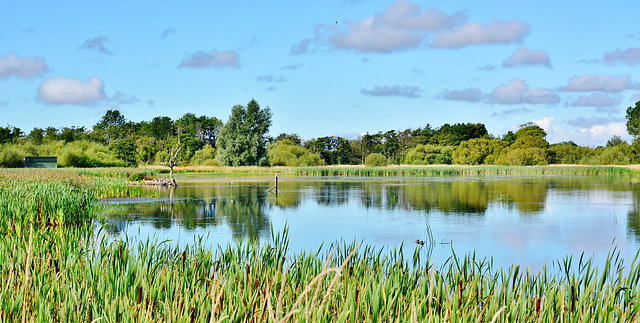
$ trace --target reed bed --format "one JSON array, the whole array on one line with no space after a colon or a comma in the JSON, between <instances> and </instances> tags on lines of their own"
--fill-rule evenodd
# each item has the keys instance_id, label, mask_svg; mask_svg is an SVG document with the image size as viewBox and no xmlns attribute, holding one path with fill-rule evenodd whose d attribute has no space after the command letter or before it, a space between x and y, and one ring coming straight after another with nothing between
<instances>
[{"instance_id":1,"label":"reed bed","mask_svg":"<svg viewBox=\"0 0 640 323\"><path fill-rule=\"evenodd\" d=\"M515 321L640 322L640 299L638 295L640 268L636 261L626 267L613 251L602 268L598 268L589 260L562 259L558 262L559 272L542 271L533 273L516 266L495 269L490 261L470 255L450 258L445 264L436 267L426 258L425 247L417 246L412 259L404 259L402 250L380 250L351 243L337 243L315 252L290 254L286 232L275 236L272 242L264 245L242 242L213 250L196 241L190 246L176 247L163 242L102 239L96 242L90 228L70 230L49 229L12 232L0 238L0 321L8 321L165 322L427 322L511 322Z\"/></svg>"},{"instance_id":2,"label":"reed bed","mask_svg":"<svg viewBox=\"0 0 640 323\"><path fill-rule=\"evenodd\" d=\"M12 230L20 230L32 224L37 227L44 226L77 225L93 219L93 210L98 198L115 197L127 197L148 196L154 192L143 187L128 185L126 177L105 177L84 174L80 171L33 169L0 170L0 234Z\"/></svg>"}]
</instances>

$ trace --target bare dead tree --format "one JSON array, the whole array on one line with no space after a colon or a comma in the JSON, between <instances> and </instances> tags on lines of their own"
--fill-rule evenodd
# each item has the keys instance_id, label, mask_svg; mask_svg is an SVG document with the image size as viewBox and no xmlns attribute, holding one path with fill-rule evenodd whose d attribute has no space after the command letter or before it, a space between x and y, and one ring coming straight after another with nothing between
<instances>
[{"instance_id":1,"label":"bare dead tree","mask_svg":"<svg viewBox=\"0 0 640 323\"><path fill-rule=\"evenodd\" d=\"M176 188L177 184L173 176L173 169L175 165L176 167L176 160L180 151L181 151L181 144L180 140L181 130L183 129L178 129L178 140L177 145L172 148L168 165L170 169L170 179L171 183L170 184Z\"/></svg>"}]
</instances>

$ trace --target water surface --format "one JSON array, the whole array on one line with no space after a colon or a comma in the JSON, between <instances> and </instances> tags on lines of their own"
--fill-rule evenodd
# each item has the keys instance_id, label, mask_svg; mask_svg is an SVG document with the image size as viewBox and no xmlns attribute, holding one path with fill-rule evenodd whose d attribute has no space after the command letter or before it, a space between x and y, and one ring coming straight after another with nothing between
<instances>
[{"instance_id":1,"label":"water surface","mask_svg":"<svg viewBox=\"0 0 640 323\"><path fill-rule=\"evenodd\" d=\"M274 185L273 177L228 177L199 175L180 178L176 190L160 189L157 198L103 200L104 212L108 220L104 228L115 235L141 238L152 237L162 240L169 239L176 244L191 244L198 236L214 247L241 239L271 240L271 227L279 232L288 224L291 250L315 251L320 245L342 240L349 242L356 240L379 247L396 248L402 244L413 251L416 240L434 240L433 257L442 260L450 257L452 246L458 255L474 252L481 257L493 257L494 264L506 266L516 264L538 269L568 255L578 257L583 253L601 262L614 248L630 263L640 246L640 186L627 180L604 177L529 176L447 177L384 177L378 178L330 177L280 177L278 194L269 191Z\"/></svg>"}]
</instances>

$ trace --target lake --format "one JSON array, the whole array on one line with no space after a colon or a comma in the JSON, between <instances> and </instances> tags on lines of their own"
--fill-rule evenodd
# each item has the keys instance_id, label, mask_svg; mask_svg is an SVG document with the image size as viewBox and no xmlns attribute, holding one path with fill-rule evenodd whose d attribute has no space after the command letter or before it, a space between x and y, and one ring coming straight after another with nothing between
<instances>
[{"instance_id":1,"label":"lake","mask_svg":"<svg viewBox=\"0 0 640 323\"><path fill-rule=\"evenodd\" d=\"M435 177L279 177L278 194L269 191L274 185L274 177L194 175L178 177L177 189L158 188L157 197L136 199L107 199L102 201L103 231L119 237L166 240L178 245L192 244L195 239L202 238L205 243L215 248L243 239L254 239L262 242L272 240L272 228L276 233L288 225L291 252L316 251L324 243L326 247L335 241L357 242L391 250L404 244L404 248L413 252L417 240L432 242L432 258L441 263L449 257L453 248L458 256L475 252L476 256L492 258L495 265L508 266L515 264L538 270L568 255L579 258L582 253L601 263L614 248L628 262L632 261L640 246L640 185L628 179L604 177L531 176Z\"/></svg>"}]
</instances>

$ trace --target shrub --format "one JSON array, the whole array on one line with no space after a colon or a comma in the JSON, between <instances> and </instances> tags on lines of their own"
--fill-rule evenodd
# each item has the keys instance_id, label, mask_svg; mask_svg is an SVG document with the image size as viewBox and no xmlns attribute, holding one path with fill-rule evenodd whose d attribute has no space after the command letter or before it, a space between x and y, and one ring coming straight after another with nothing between
<instances>
[{"instance_id":1,"label":"shrub","mask_svg":"<svg viewBox=\"0 0 640 323\"><path fill-rule=\"evenodd\" d=\"M478 165L483 164L494 164L502 152L508 144L502 140L479 138L477 139L472 139L461 143L455 150L452 155L452 160L454 164Z\"/></svg>"},{"instance_id":2,"label":"shrub","mask_svg":"<svg viewBox=\"0 0 640 323\"><path fill-rule=\"evenodd\" d=\"M377 167L386 166L390 163L389 162L387 158L381 154L377 153L370 153L365 159L365 165L368 167Z\"/></svg>"},{"instance_id":3,"label":"shrub","mask_svg":"<svg viewBox=\"0 0 640 323\"><path fill-rule=\"evenodd\" d=\"M268 147L269 162L271 166L318 166L326 164L325 163L318 153L312 153L308 148L293 144L291 140L285 139L274 144L270 144Z\"/></svg>"},{"instance_id":4,"label":"shrub","mask_svg":"<svg viewBox=\"0 0 640 323\"><path fill-rule=\"evenodd\" d=\"M452 164L452 154L455 148L451 146L440 146L429 144L420 144L415 147L407 150L405 156L404 164L417 165L440 164Z\"/></svg>"},{"instance_id":5,"label":"shrub","mask_svg":"<svg viewBox=\"0 0 640 323\"><path fill-rule=\"evenodd\" d=\"M10 144L6 144L4 145L0 145L0 167L23 167L23 162L24 154L20 151L14 146Z\"/></svg>"},{"instance_id":6,"label":"shrub","mask_svg":"<svg viewBox=\"0 0 640 323\"><path fill-rule=\"evenodd\" d=\"M215 150L212 146L207 144L201 149L196 151L190 161L190 165L195 166L218 166L218 163L215 158Z\"/></svg>"}]
</instances>

